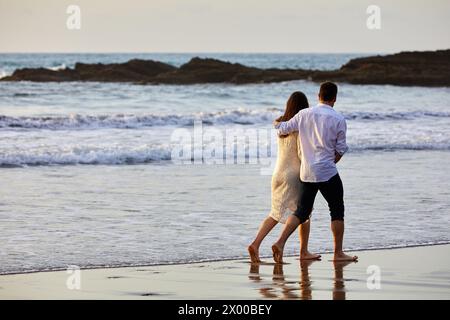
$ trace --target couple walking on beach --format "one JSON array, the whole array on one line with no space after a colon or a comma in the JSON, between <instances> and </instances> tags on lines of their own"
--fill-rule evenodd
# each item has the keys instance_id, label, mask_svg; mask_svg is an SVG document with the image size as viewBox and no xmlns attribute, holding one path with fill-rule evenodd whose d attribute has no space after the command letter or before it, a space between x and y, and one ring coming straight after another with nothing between
<instances>
[{"instance_id":1,"label":"couple walking on beach","mask_svg":"<svg viewBox=\"0 0 450 320\"><path fill-rule=\"evenodd\" d=\"M301 91L294 92L287 101L286 108L283 116L274 121L274 125L278 132L278 156L276 166L272 178L272 202L270 214L263 222L254 241L248 248L252 263L261 262L259 256L259 248L262 241L278 222L286 223L279 239L272 245L273 257L276 263L283 263L283 249L288 238L299 225L300 248L300 260L318 260L322 256L308 252L308 242L310 230L310 220L316 195L319 190L327 202L331 217L331 228L334 239L334 261L355 261L358 257L347 255L343 252L344 214L343 185L337 170L336 164L348 149L346 142L346 123L344 117L334 110L338 90L337 85L331 82L321 84L318 97L319 101L318 106L310 107L306 96Z\"/></svg>"}]
</instances>

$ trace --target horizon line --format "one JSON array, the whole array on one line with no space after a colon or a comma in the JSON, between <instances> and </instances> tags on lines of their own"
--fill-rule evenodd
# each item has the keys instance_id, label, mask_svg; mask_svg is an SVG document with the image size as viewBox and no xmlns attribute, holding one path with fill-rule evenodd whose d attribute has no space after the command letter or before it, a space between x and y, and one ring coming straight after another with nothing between
<instances>
[{"instance_id":1,"label":"horizon line","mask_svg":"<svg viewBox=\"0 0 450 320\"><path fill-rule=\"evenodd\" d=\"M243 52L235 51L28 51L0 51L0 54L388 54L400 52L405 52L403 51L343 51L329 52L307 51L300 52L292 51L247 51ZM425 50L428 51L434 51L432 50Z\"/></svg>"},{"instance_id":2,"label":"horizon line","mask_svg":"<svg viewBox=\"0 0 450 320\"><path fill-rule=\"evenodd\" d=\"M438 48L434 49L428 49L424 50L416 49L389 50L383 51L384 50L376 51L330 51L326 52L322 51L194 51L190 50L184 51L134 51L130 50L124 51L116 51L112 50L100 51L81 51L83 50L67 51L64 50L60 51L0 51L0 54L392 54L404 52L425 52L430 51L430 52L450 50L450 48Z\"/></svg>"}]
</instances>

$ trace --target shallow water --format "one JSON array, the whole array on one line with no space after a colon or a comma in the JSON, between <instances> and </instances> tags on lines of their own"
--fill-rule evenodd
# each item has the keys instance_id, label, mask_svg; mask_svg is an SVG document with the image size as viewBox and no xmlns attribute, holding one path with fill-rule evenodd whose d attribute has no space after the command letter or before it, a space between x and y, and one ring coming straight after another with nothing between
<instances>
[{"instance_id":1,"label":"shallow water","mask_svg":"<svg viewBox=\"0 0 450 320\"><path fill-rule=\"evenodd\" d=\"M144 165L99 166L52 166L6 169L0 170L0 180L5 181L0 188L1 199L0 212L2 231L0 235L1 271L6 272L60 268L73 264L83 266L150 264L184 262L242 257L246 255L246 247L256 232L259 224L267 214L270 207L270 176L261 175L260 166L242 165ZM345 243L347 249L380 248L449 242L448 221L450 186L443 163L450 163L450 153L439 151L400 151L396 152L368 152L347 155L339 166L345 188L347 225ZM332 244L327 207L322 197L318 195L312 220L311 249L322 252L332 250ZM264 244L260 252L270 254L270 245L281 231L277 227ZM297 234L288 243L287 254L298 252Z\"/></svg>"},{"instance_id":2,"label":"shallow water","mask_svg":"<svg viewBox=\"0 0 450 320\"><path fill-rule=\"evenodd\" d=\"M256 164L198 165L177 163L172 157L174 149L186 144L173 140L174 133L181 129L191 132L193 124L202 121L204 130L217 129L223 134L228 130L253 129L268 132L273 119L280 114L290 93L296 90L303 90L314 105L318 85L307 80L272 84L242 85L145 86L128 84L0 82L0 273L61 268L71 264L82 266L147 264L245 257L245 248L270 208L270 163L275 161L275 154L260 152L266 147L275 147L257 139L259 155ZM347 118L349 152L339 166L345 184L347 216L346 244L348 248L379 248L419 244L449 242L450 196L447 168L450 158L450 89L341 84L336 109ZM221 58L253 65L334 68L345 62L350 57L335 55L241 55L226 55ZM34 55L0 55L0 70L39 63L48 67L56 67L62 63L69 66L76 61L125 61L134 56ZM311 246L313 250L326 251L331 250L331 237L326 206L319 196L314 216ZM163 56L162 60L178 64L189 59L189 55ZM267 252L278 230L266 242L262 252ZM299 246L292 240L287 250L293 254Z\"/></svg>"}]
</instances>

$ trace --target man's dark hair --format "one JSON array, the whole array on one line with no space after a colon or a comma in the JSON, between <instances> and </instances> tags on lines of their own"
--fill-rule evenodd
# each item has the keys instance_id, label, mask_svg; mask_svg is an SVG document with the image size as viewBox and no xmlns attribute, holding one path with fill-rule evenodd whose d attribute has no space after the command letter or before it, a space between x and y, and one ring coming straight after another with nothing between
<instances>
[{"instance_id":1,"label":"man's dark hair","mask_svg":"<svg viewBox=\"0 0 450 320\"><path fill-rule=\"evenodd\" d=\"M319 99L322 101L332 101L336 99L338 88L336 84L328 81L321 84L319 94Z\"/></svg>"}]
</instances>

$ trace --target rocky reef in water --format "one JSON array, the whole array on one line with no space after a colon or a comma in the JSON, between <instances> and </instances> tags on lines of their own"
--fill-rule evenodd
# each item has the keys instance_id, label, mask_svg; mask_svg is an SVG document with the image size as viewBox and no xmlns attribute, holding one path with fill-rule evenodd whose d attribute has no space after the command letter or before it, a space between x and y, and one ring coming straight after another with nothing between
<instances>
[{"instance_id":1,"label":"rocky reef in water","mask_svg":"<svg viewBox=\"0 0 450 320\"><path fill-rule=\"evenodd\" d=\"M305 79L318 82L326 80L356 84L386 84L408 86L450 86L450 49L446 50L419 52L403 52L389 55L366 57L353 59L344 65L340 69L327 71L296 69L263 69L212 59L194 58L178 68L165 63L149 60L134 59L124 63L100 64L76 63L73 69L69 68L58 70L52 70L44 68L25 68L16 70L11 76L3 77L0 81L32 81L41 82L86 81L109 82L129 82L143 84L176 84L180 85L208 83L227 83L238 84L278 82Z\"/></svg>"}]
</instances>

